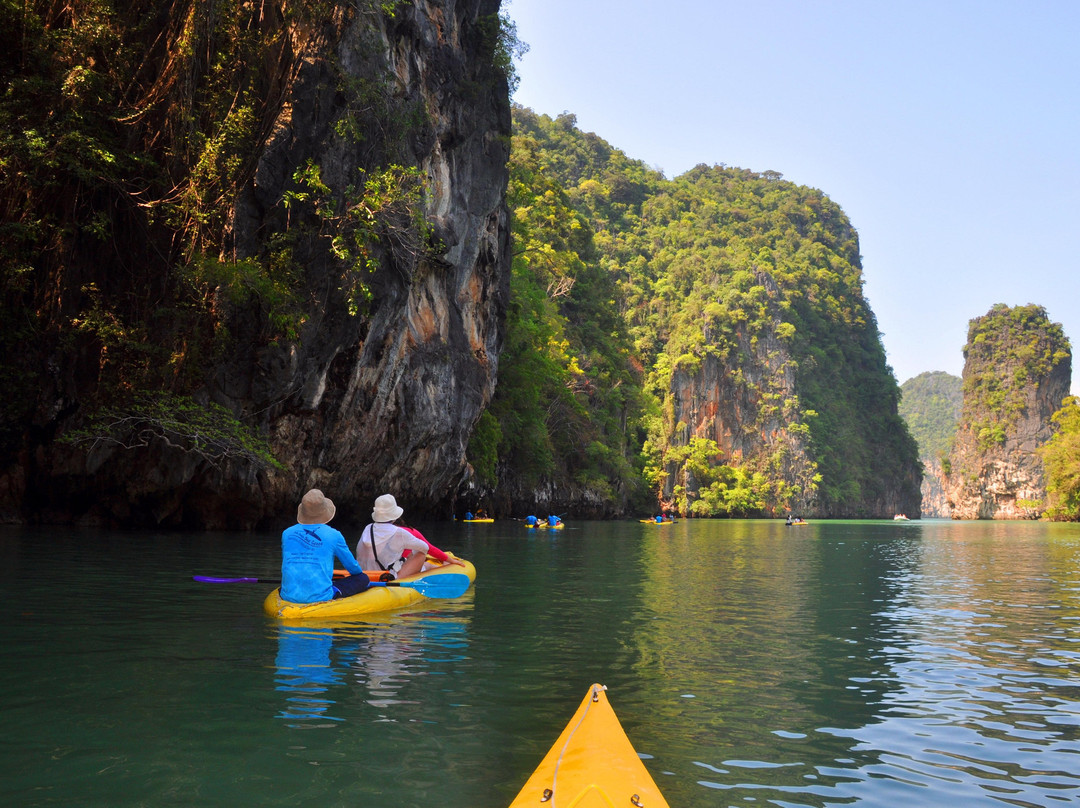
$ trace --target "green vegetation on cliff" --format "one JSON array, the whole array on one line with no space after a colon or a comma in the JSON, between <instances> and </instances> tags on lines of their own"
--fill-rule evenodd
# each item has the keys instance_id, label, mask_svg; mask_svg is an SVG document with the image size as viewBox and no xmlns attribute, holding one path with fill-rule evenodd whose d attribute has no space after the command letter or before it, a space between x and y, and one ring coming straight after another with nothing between
<instances>
[{"instance_id":1,"label":"green vegetation on cliff","mask_svg":"<svg viewBox=\"0 0 1080 808\"><path fill-rule=\"evenodd\" d=\"M811 503L824 513L851 515L870 512L888 496L887 487L912 489L916 450L895 410L899 394L886 363L874 317L863 297L856 233L838 206L817 190L788 183L773 171L759 174L739 169L699 166L669 183L645 205L642 225L619 255L630 263L635 255L648 255L648 275L626 274L624 284L632 289L646 284L649 306L628 313L637 326L640 345L656 345L651 388L669 398L672 374L679 369L693 373L700 358L713 355L725 366L740 367L748 347L773 335L787 353L796 380L794 390L773 389L769 375L735 377L736 388L749 387L763 399L756 413L744 413L736 428L763 430L772 417L806 433L817 482L804 480L800 491L776 484L792 441L778 442L770 453L742 461L769 481L759 492L769 512ZM677 423L665 423L654 444L662 455L682 442Z\"/></svg>"},{"instance_id":2,"label":"green vegetation on cliff","mask_svg":"<svg viewBox=\"0 0 1080 808\"><path fill-rule=\"evenodd\" d=\"M905 420L912 435L918 443L921 457L927 459L940 459L948 456L958 425L963 403L963 383L961 378L945 372L935 371L923 373L905 382L901 387L902 397L898 410Z\"/></svg>"},{"instance_id":3,"label":"green vegetation on cliff","mask_svg":"<svg viewBox=\"0 0 1080 808\"><path fill-rule=\"evenodd\" d=\"M134 419L148 398L205 397L208 376L231 352L242 356L282 339L295 340L305 320L305 273L315 254L329 255L339 268L338 285L355 314L370 300L369 278L387 250L423 250L427 229L420 213L425 181L418 169L397 165L404 143L427 125L424 110L396 98L386 78L358 79L327 62L342 113L332 123L333 136L348 144L363 143L371 158L344 192L331 192L312 163L299 168L279 205L283 227L266 235L254 255L236 257L235 201L250 184L260 155L307 49L333 35L328 17L356 15L373 32L380 17L393 18L398 1L251 4L234 0L178 6L154 0L75 0L65 4L0 0L0 319L0 379L10 389L40 389L41 395L7 397L0 407L0 450L14 452L27 435L27 422L53 421L61 413L81 421L83 433L124 444L126 437L112 431L118 409ZM488 50L496 61L515 49L515 37L493 16ZM223 430L246 430L246 423L218 421Z\"/></svg>"},{"instance_id":4,"label":"green vegetation on cliff","mask_svg":"<svg viewBox=\"0 0 1080 808\"><path fill-rule=\"evenodd\" d=\"M971 321L964 355L967 363L963 384L965 427L975 436L980 450L1003 445L1008 435L1027 408L1030 388L1046 378L1062 363L1071 361L1069 345L1060 324L1052 323L1043 307L1035 305L1011 307L998 303L984 316Z\"/></svg>"},{"instance_id":5,"label":"green vegetation on cliff","mask_svg":"<svg viewBox=\"0 0 1080 808\"><path fill-rule=\"evenodd\" d=\"M136 403L145 392L192 390L197 376L224 336L214 315L216 288L226 295L245 287L244 297L273 292L270 306L288 296L286 274L273 279L258 261L237 265L217 260L231 198L242 178L251 174L250 155L271 94L260 56L281 27L269 26L260 37L250 26L251 10L241 3L196 4L183 16L164 15L161 3L100 0L62 4L3 2L0 8L0 219L0 280L3 321L20 325L0 331L0 375L11 388L55 384L57 398L72 403L78 385L83 411L96 395L104 421L111 417L107 404ZM9 401L1 415L13 442L37 401L28 396ZM15 351L13 345L31 338L35 351ZM39 371L51 353L52 375L44 380Z\"/></svg>"},{"instance_id":6,"label":"green vegetation on cliff","mask_svg":"<svg viewBox=\"0 0 1080 808\"><path fill-rule=\"evenodd\" d=\"M1011 307L998 303L984 315L970 320L964 355L962 416L949 457L944 486L952 518L1037 518L1047 510L1047 470L1039 451L1053 437L1052 420L1068 393L1071 376L1071 348L1060 324L1051 322L1042 306L1032 305Z\"/></svg>"},{"instance_id":7,"label":"green vegetation on cliff","mask_svg":"<svg viewBox=\"0 0 1080 808\"><path fill-rule=\"evenodd\" d=\"M642 498L641 471L633 466L640 443L633 436L634 425L640 420L641 391L630 363L630 351L625 329L612 306L616 291L613 278L597 264L591 228L541 162L537 141L526 135L514 135L508 198L513 218L514 251L506 338L494 400L484 415L469 445L469 457L483 482L495 488L501 482L531 488L545 479L577 486L598 501L624 506Z\"/></svg>"},{"instance_id":8,"label":"green vegetation on cliff","mask_svg":"<svg viewBox=\"0 0 1080 808\"><path fill-rule=\"evenodd\" d=\"M777 173L701 166L671 181L592 134L580 132L572 115L550 118L516 107L512 191L516 243L513 304L497 397L504 403L491 407L505 451L531 434L519 428L525 403L539 412L564 409L576 372L572 357L603 356L604 384L595 385L591 370L578 375L579 384L622 391L605 406L603 434L619 438L599 442L585 464L594 480L611 474L594 466L593 456L605 458L624 473L633 465L634 438L656 493L683 511L703 516L775 513L795 505L843 515L869 514L887 501L904 501L911 511L918 505L917 450L896 410L899 391L887 367L874 318L862 295L857 236L838 206L818 191L786 182ZM736 398L754 402L754 411L727 414L726 427L747 434L756 451L724 453L714 436L692 435L676 415L675 378L696 378L709 361L720 367ZM527 454L540 474L569 465L565 449L556 448L550 428ZM637 376L626 373L626 356L642 370ZM796 380L785 386L772 377L778 373ZM736 402L722 399L717 406L736 409ZM636 384L646 397L638 407Z\"/></svg>"},{"instance_id":9,"label":"green vegetation on cliff","mask_svg":"<svg viewBox=\"0 0 1080 808\"><path fill-rule=\"evenodd\" d=\"M1063 402L1063 407L1052 416L1056 431L1049 442L1039 450L1045 466L1047 481L1048 506L1045 513L1048 518L1063 521L1080 521L1080 398L1069 396Z\"/></svg>"}]
</instances>

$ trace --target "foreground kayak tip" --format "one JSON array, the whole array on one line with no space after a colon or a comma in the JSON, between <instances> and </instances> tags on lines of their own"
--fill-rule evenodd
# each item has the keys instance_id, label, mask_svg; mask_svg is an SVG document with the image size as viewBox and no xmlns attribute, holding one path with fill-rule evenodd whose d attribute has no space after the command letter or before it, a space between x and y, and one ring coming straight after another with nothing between
<instances>
[{"instance_id":1,"label":"foreground kayak tip","mask_svg":"<svg viewBox=\"0 0 1080 808\"><path fill-rule=\"evenodd\" d=\"M520 808L542 806L546 808L607 808L629 806L640 808L668 808L668 804L629 740L606 696L606 686L594 683L564 730L509 807Z\"/></svg>"}]
</instances>

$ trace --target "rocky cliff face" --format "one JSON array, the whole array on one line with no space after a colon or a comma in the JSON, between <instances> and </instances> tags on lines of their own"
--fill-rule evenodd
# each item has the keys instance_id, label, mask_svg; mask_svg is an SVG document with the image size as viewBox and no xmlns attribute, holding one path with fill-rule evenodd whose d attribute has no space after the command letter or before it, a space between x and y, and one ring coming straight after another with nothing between
<instances>
[{"instance_id":1,"label":"rocky cliff face","mask_svg":"<svg viewBox=\"0 0 1080 808\"><path fill-rule=\"evenodd\" d=\"M942 518L949 517L951 512L944 488L945 477L941 461L937 459L923 457L922 461L924 467L921 487L922 501L922 516L927 517Z\"/></svg>"},{"instance_id":2,"label":"rocky cliff face","mask_svg":"<svg viewBox=\"0 0 1080 808\"><path fill-rule=\"evenodd\" d=\"M754 471L767 472L798 494L787 504L795 513L808 514L812 511L810 496L817 467L807 453L805 430L801 429L801 412L796 391L796 365L787 346L776 334L782 322L775 312L768 328L753 336L743 327L735 331L735 348L722 357L708 352L692 370L679 366L672 375L673 422L678 425L676 439L680 445L687 445L694 437L715 441L722 454L722 462ZM666 508L673 511L675 484L695 492L699 485L692 471L670 466L661 496ZM779 296L778 287L766 273L758 272L756 278L774 300Z\"/></svg>"},{"instance_id":3,"label":"rocky cliff face","mask_svg":"<svg viewBox=\"0 0 1080 808\"><path fill-rule=\"evenodd\" d=\"M497 1L408 3L374 30L359 17L343 35L336 54L354 75L371 79L389 75L400 98L398 106L423 108L430 123L408 150L427 176L430 190L425 215L434 225L433 241L441 243L440 252L432 256L389 251L368 319L350 318L341 303L311 324L299 344L259 357L258 374L243 393L255 410L266 408L273 446L292 472L274 481L276 498L286 502L311 485L358 503L361 512L378 493L393 492L413 516L446 510L466 472L464 453L471 429L494 389L508 283L509 227L504 201L510 129L508 95L480 44L479 25L497 12ZM250 190L237 206L237 220L248 222L244 232L254 234L281 214L275 206L294 166L312 157L323 162L342 188L362 165L363 154L342 148L324 132L333 119L332 87L321 86L318 73L297 84L297 105L283 116ZM319 118L317 95L320 88L330 108Z\"/></svg>"},{"instance_id":4,"label":"rocky cliff face","mask_svg":"<svg viewBox=\"0 0 1080 808\"><path fill-rule=\"evenodd\" d=\"M650 200L642 219L670 224L672 244L685 237L694 261L671 260L669 243L654 259L666 277L655 286L674 304L667 317L655 319L661 355L653 367L657 384L670 390L662 410L664 434L655 441L663 453L663 500L673 499L678 511L779 514L794 509L805 515L860 518L919 513L919 472L915 445L897 412L899 392L887 366L873 314L863 296L857 235L840 209L817 192L784 181L779 176L700 166L675 181L684 185L679 194ZM766 233L769 249L745 264L746 254L757 254ZM705 457L715 440L720 457ZM670 289L681 289L684 299L677 302ZM712 474L712 480L701 486L698 478ZM702 202L686 204L697 193Z\"/></svg>"},{"instance_id":5,"label":"rocky cliff face","mask_svg":"<svg viewBox=\"0 0 1080 808\"><path fill-rule=\"evenodd\" d=\"M38 409L36 433L0 479L7 519L246 528L289 520L303 491L317 485L336 501L341 522L366 520L375 495L392 491L412 517L449 512L459 485L468 478L464 452L470 431L494 389L508 287L509 226L505 200L510 123L507 83L493 59L498 33L499 0L411 0L386 11L378 4L361 3L332 9L332 18L317 28L286 24L266 62L280 65L267 82L278 98L254 158L255 168L235 199L223 200L231 212L221 259L235 261L270 255L280 234L289 233L291 255L303 273L299 327L292 339L266 340L267 313L218 295L213 307L231 336L230 348L207 368L198 399L223 405L265 436L283 468L262 470L241 459L208 464L156 437L135 448L100 446L89 452L53 443L79 405L79 373L61 352L49 358L66 390L52 394L57 405ZM373 272L361 287L347 283L340 258L347 215L364 227L363 210L349 210L356 188L391 165L421 170L427 188L421 210L430 232L409 221L408 211L384 211L362 253ZM333 217L304 195L316 185L299 186L297 176L306 168L318 167L319 191L336 204ZM266 6L258 19L263 26L273 17Z\"/></svg>"},{"instance_id":6,"label":"rocky cliff face","mask_svg":"<svg viewBox=\"0 0 1080 808\"><path fill-rule=\"evenodd\" d=\"M1051 436L1051 417L1069 391L1071 379L1071 350L1059 324L1052 324L1041 306L1006 307L998 304L985 316L971 320L965 353L963 409L945 480L945 491L953 519L1010 519L1037 518L1045 506L1046 493L1043 464L1036 452Z\"/></svg>"}]
</instances>

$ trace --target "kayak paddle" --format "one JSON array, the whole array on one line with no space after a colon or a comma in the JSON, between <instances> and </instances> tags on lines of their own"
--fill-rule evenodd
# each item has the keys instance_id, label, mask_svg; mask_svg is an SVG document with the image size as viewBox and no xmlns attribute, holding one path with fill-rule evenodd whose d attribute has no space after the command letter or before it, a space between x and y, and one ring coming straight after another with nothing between
<instances>
[{"instance_id":1,"label":"kayak paddle","mask_svg":"<svg viewBox=\"0 0 1080 808\"><path fill-rule=\"evenodd\" d=\"M370 582L370 587L400 587L413 589L430 598L456 598L462 596L472 582L466 574L458 573L442 573L413 581ZM251 577L230 577L193 576L194 581L206 583L266 583L281 584L280 580Z\"/></svg>"}]
</instances>

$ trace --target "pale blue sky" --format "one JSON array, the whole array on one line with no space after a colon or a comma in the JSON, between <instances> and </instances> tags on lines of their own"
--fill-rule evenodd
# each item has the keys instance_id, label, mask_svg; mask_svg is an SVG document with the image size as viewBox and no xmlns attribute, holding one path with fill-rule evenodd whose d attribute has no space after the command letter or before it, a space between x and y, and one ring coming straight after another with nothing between
<instances>
[{"instance_id":1,"label":"pale blue sky","mask_svg":"<svg viewBox=\"0 0 1080 808\"><path fill-rule=\"evenodd\" d=\"M529 50L517 64L521 84L513 100L544 114L574 113L580 126L672 178L700 163L779 171L788 180L820 189L841 206L859 232L866 291L898 382L932 369L961 374L968 321L998 304L1041 304L1080 350L1080 0L893 0L667 0L663 3L619 0L503 0Z\"/></svg>"}]
</instances>

